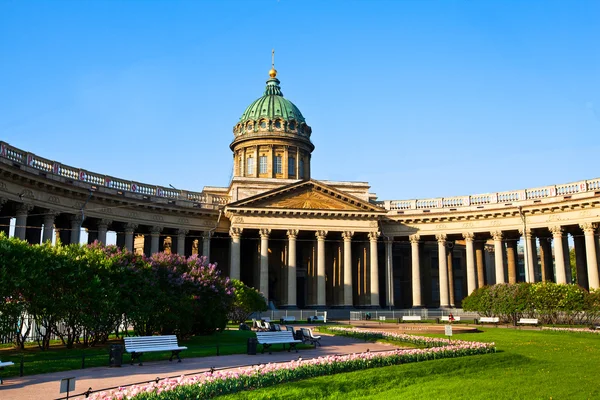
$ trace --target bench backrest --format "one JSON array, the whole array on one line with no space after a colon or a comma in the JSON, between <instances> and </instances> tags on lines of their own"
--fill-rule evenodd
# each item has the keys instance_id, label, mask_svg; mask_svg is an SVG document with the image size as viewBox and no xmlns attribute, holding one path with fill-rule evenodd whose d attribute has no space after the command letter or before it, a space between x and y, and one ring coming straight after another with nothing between
<instances>
[{"instance_id":1,"label":"bench backrest","mask_svg":"<svg viewBox=\"0 0 600 400\"><path fill-rule=\"evenodd\" d=\"M536 324L538 323L538 319L536 318L520 318L519 323L531 323Z\"/></svg>"},{"instance_id":2,"label":"bench backrest","mask_svg":"<svg viewBox=\"0 0 600 400\"><path fill-rule=\"evenodd\" d=\"M421 316L402 316L402 320L409 321L419 321L421 320Z\"/></svg>"},{"instance_id":3,"label":"bench backrest","mask_svg":"<svg viewBox=\"0 0 600 400\"><path fill-rule=\"evenodd\" d=\"M283 319L281 320L286 321L294 321L296 320L295 316L285 316L281 318Z\"/></svg>"},{"instance_id":4,"label":"bench backrest","mask_svg":"<svg viewBox=\"0 0 600 400\"><path fill-rule=\"evenodd\" d=\"M479 321L482 322L498 323L499 321L499 317L480 317Z\"/></svg>"},{"instance_id":5,"label":"bench backrest","mask_svg":"<svg viewBox=\"0 0 600 400\"><path fill-rule=\"evenodd\" d=\"M163 347L166 348L174 348L179 347L177 341L177 337L174 335L167 335L163 336L151 336L129 337L124 337L125 349L159 348Z\"/></svg>"},{"instance_id":6,"label":"bench backrest","mask_svg":"<svg viewBox=\"0 0 600 400\"><path fill-rule=\"evenodd\" d=\"M386 316L379 316L379 320L382 321L386 321Z\"/></svg>"},{"instance_id":7,"label":"bench backrest","mask_svg":"<svg viewBox=\"0 0 600 400\"><path fill-rule=\"evenodd\" d=\"M439 319L442 321L449 321L449 316L443 316ZM460 316L456 316L452 318L454 318L454 321L460 321L461 317Z\"/></svg>"},{"instance_id":8,"label":"bench backrest","mask_svg":"<svg viewBox=\"0 0 600 400\"><path fill-rule=\"evenodd\" d=\"M276 331L274 332L256 332L256 336L259 343L284 342L291 342L295 341L292 331Z\"/></svg>"}]
</instances>

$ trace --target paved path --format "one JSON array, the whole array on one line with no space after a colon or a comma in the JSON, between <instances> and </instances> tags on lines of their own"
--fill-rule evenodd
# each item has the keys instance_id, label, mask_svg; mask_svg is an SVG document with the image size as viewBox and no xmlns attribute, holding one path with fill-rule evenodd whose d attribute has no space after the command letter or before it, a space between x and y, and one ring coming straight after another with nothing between
<instances>
[{"instance_id":1,"label":"paved path","mask_svg":"<svg viewBox=\"0 0 600 400\"><path fill-rule=\"evenodd\" d=\"M348 354L366 351L368 349L372 351L390 350L393 346L382 344L368 343L345 337L323 335L321 339L323 346L312 349L302 349L298 353L278 352L271 354L217 356L198 358L185 358L185 352L182 353L183 363L165 361L149 362L142 366L126 364L119 368L100 367L21 377L15 377L6 379L4 384L0 386L0 400L47 400L60 398L65 396L59 393L60 380L69 377L77 377L75 394L79 394L91 388L95 391L125 385L150 381L158 377L163 378L206 371L213 367L217 369L225 368L227 369L250 365L295 360L300 356L304 359L336 354ZM83 399L83 396L72 398ZM127 355L123 358L128 359Z\"/></svg>"}]
</instances>

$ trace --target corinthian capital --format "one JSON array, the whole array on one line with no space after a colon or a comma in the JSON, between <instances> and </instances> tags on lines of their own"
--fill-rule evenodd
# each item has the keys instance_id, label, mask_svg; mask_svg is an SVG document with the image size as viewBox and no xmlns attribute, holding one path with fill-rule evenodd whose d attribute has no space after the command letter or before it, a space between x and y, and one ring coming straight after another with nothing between
<instances>
[{"instance_id":1,"label":"corinthian capital","mask_svg":"<svg viewBox=\"0 0 600 400\"><path fill-rule=\"evenodd\" d=\"M259 233L262 239L263 238L267 238L267 240L270 234L271 230L271 229L260 229Z\"/></svg>"},{"instance_id":2,"label":"corinthian capital","mask_svg":"<svg viewBox=\"0 0 600 400\"><path fill-rule=\"evenodd\" d=\"M239 239L241 237L243 230L243 228L233 227L231 227L229 231L229 235L233 238L235 239Z\"/></svg>"},{"instance_id":3,"label":"corinthian capital","mask_svg":"<svg viewBox=\"0 0 600 400\"><path fill-rule=\"evenodd\" d=\"M556 225L554 226L550 226L549 229L552 234L555 238L559 238L562 236L563 230L562 226Z\"/></svg>"},{"instance_id":4,"label":"corinthian capital","mask_svg":"<svg viewBox=\"0 0 600 400\"><path fill-rule=\"evenodd\" d=\"M370 241L377 241L378 237L380 236L380 232L374 231L376 232L369 232L368 235Z\"/></svg>"},{"instance_id":5,"label":"corinthian capital","mask_svg":"<svg viewBox=\"0 0 600 400\"><path fill-rule=\"evenodd\" d=\"M594 233L595 229L596 231L597 226L595 223L591 223L587 222L579 225L580 227L584 232L585 233Z\"/></svg>"},{"instance_id":6,"label":"corinthian capital","mask_svg":"<svg viewBox=\"0 0 600 400\"><path fill-rule=\"evenodd\" d=\"M500 242L503 238L503 232L501 231L494 231L490 233L492 234L493 240L497 241L499 240Z\"/></svg>"},{"instance_id":7,"label":"corinthian capital","mask_svg":"<svg viewBox=\"0 0 600 400\"><path fill-rule=\"evenodd\" d=\"M322 230L315 232L315 235L318 240L324 240L328 233L328 231Z\"/></svg>"},{"instance_id":8,"label":"corinthian capital","mask_svg":"<svg viewBox=\"0 0 600 400\"><path fill-rule=\"evenodd\" d=\"M474 235L475 236L473 232L466 232L462 234L463 238L468 242L471 241L471 243L474 239Z\"/></svg>"},{"instance_id":9,"label":"corinthian capital","mask_svg":"<svg viewBox=\"0 0 600 400\"><path fill-rule=\"evenodd\" d=\"M411 244L418 244L420 240L420 235L418 234L412 234L414 235L410 235L409 238Z\"/></svg>"},{"instance_id":10,"label":"corinthian capital","mask_svg":"<svg viewBox=\"0 0 600 400\"><path fill-rule=\"evenodd\" d=\"M291 229L286 232L289 239L296 239L299 233L299 230L295 229Z\"/></svg>"},{"instance_id":11,"label":"corinthian capital","mask_svg":"<svg viewBox=\"0 0 600 400\"><path fill-rule=\"evenodd\" d=\"M440 233L435 235L436 239L439 242L437 243L445 244L447 238L447 234L443 233Z\"/></svg>"},{"instance_id":12,"label":"corinthian capital","mask_svg":"<svg viewBox=\"0 0 600 400\"><path fill-rule=\"evenodd\" d=\"M352 231L343 231L342 233L342 237L344 241L350 241L352 238L354 234L354 232Z\"/></svg>"}]
</instances>

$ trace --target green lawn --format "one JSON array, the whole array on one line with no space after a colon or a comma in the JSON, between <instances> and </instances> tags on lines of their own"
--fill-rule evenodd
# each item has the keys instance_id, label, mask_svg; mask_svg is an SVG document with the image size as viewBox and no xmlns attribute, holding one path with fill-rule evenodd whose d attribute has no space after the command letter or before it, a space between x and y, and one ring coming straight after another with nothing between
<instances>
[{"instance_id":1,"label":"green lawn","mask_svg":"<svg viewBox=\"0 0 600 400\"><path fill-rule=\"evenodd\" d=\"M219 399L353 399L494 399L600 399L600 335L592 334L494 328L482 328L483 333L457 334L452 338L474 341L495 342L498 350L496 354L430 361L317 378L223 397Z\"/></svg>"}]
</instances>

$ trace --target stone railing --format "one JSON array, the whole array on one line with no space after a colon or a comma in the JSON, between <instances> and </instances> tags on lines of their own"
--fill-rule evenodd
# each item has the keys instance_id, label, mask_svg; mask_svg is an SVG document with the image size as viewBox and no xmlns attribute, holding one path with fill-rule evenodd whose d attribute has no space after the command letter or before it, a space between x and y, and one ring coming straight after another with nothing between
<instances>
[{"instance_id":1,"label":"stone railing","mask_svg":"<svg viewBox=\"0 0 600 400\"><path fill-rule=\"evenodd\" d=\"M568 196L581 193L600 191L600 178L587 180L569 183L521 190L444 198L419 199L411 200L393 200L380 202L386 210L403 212L405 210L427 210L436 209L453 211L462 208L475 206L479 208L488 205L525 205L532 201Z\"/></svg>"},{"instance_id":2,"label":"stone railing","mask_svg":"<svg viewBox=\"0 0 600 400\"><path fill-rule=\"evenodd\" d=\"M117 190L119 192L128 192L148 196L177 200L182 200L197 203L203 207L216 208L226 205L229 201L229 197L209 194L202 192L181 191L171 188L130 181L77 168L62 164L58 162L46 159L14 147L5 142L0 142L0 157L11 161L15 164L26 166L53 175L64 178L69 181L89 184L91 189L95 187L103 187Z\"/></svg>"}]
</instances>

